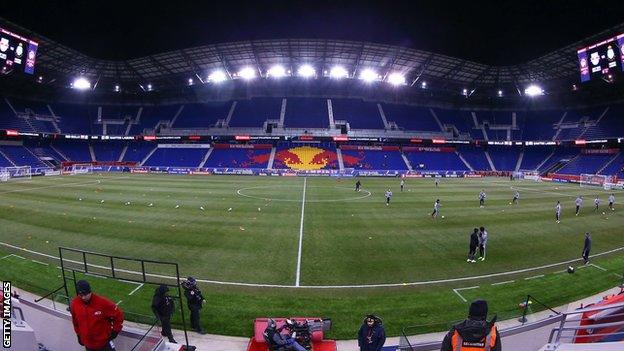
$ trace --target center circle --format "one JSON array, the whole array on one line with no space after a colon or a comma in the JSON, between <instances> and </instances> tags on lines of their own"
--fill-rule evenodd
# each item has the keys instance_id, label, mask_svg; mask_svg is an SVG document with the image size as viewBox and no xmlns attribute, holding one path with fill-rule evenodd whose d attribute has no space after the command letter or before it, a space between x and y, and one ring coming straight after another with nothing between
<instances>
[{"instance_id":1,"label":"center circle","mask_svg":"<svg viewBox=\"0 0 624 351\"><path fill-rule=\"evenodd\" d=\"M283 185L264 185L262 186L245 187L236 190L237 195L244 197L266 201L295 202L301 202L302 200L300 195L298 199L290 199L268 196L261 196L253 194L253 189L279 189L290 188L299 190L299 196L303 190L303 186ZM310 203L341 202L346 201L354 201L364 199L372 195L371 191L361 190L354 196L340 198L326 199L311 199L313 200L306 199L305 202ZM354 192L353 188L349 187L329 186L307 186L306 189L315 188L324 188L346 190Z\"/></svg>"}]
</instances>

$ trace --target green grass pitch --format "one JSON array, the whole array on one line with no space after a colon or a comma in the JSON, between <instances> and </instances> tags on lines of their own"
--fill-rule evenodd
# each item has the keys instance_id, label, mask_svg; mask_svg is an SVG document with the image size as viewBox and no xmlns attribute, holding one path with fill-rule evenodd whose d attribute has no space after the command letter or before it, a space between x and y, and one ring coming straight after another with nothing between
<instances>
[{"instance_id":1,"label":"green grass pitch","mask_svg":"<svg viewBox=\"0 0 624 351\"><path fill-rule=\"evenodd\" d=\"M403 326L422 325L418 332L446 329L451 322L465 317L469 300L480 297L490 300L490 310L501 318L519 315L518 305L528 293L553 307L620 284L624 261L618 248L624 247L624 209L618 205L613 213L606 207L607 191L565 184L512 181L501 178L467 179L443 179L437 189L431 179L407 179L403 193L396 178L363 178L362 192L354 192L355 180L311 177L179 176L112 174L45 177L0 184L0 262L4 267L0 277L39 294L61 285L55 260L16 248L57 256L59 246L145 259L179 262L181 274L216 282L252 284L247 286L213 283L200 284L208 300L202 316L207 331L220 334L251 335L252 319L265 316L330 316L335 322L330 338L354 338L363 315L374 312L383 318L389 335L399 335ZM153 287L143 286L129 295L138 285L88 276L96 289L120 304L132 319L141 320L141 315L148 315ZM489 233L487 261L468 265L466 259L471 228L484 225ZM610 251L614 252L593 258L592 264L572 275L560 273L569 264L555 264L580 258L584 231L591 231L593 239L592 255ZM574 216L574 198L583 194L586 202L579 217ZM554 207L558 199L563 205L562 223L555 223ZM441 200L441 217L435 220L430 217L435 199ZM477 195L482 188L488 193L485 208L479 208ZM385 206L384 191L389 188L395 193L389 206ZM521 192L519 204L510 206L514 187ZM598 212L593 211L593 198L599 194L603 204Z\"/></svg>"}]
</instances>

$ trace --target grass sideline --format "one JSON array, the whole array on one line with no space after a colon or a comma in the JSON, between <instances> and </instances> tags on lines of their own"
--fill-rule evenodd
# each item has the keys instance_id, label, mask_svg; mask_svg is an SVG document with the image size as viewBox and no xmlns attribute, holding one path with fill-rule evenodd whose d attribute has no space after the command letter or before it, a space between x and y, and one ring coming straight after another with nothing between
<instances>
[{"instance_id":1,"label":"grass sideline","mask_svg":"<svg viewBox=\"0 0 624 351\"><path fill-rule=\"evenodd\" d=\"M490 274L578 258L584 230L590 230L594 237L593 254L624 246L619 229L624 222L619 212L605 215L591 212L593 196L603 190L545 183L511 182L499 179L445 180L437 190L431 180L408 180L405 193L399 192L397 179L362 179L364 189L372 195L354 194L351 181L322 178L307 178L301 278L303 285L345 285L407 282ZM3 184L0 209L1 241L56 256L60 245L127 256L180 262L182 273L208 279L294 285L301 210L302 178L134 176L108 174L57 178L36 178L31 181ZM383 317L389 335L398 335L402 326L422 324L421 332L445 330L450 322L464 317L468 306L452 290L478 284L481 288L461 291L463 298L485 297L501 318L519 315L517 305L529 292L552 307L599 292L619 284L624 259L611 255L594 260L603 270L590 266L573 275L554 273L563 270L564 266L516 275L437 285L375 289L300 290L226 286L202 284L208 303L202 314L205 326L211 333L249 336L254 317L303 315L331 317L335 322L330 337L353 339L364 314L376 313ZM16 285L40 294L61 284L54 264L47 267L29 260L42 257L18 258L12 255L0 261L12 265L0 278L13 281ZM121 307L135 316L150 316L149 305L153 288L145 286L128 296L137 286L89 277L95 288L117 301L122 300ZM490 232L490 250L487 262L469 265L465 261L469 228L484 224ZM587 195L583 216L574 218L572 202L579 193ZM442 199L444 221L427 218L436 197ZM563 223L556 226L552 207L558 198L564 205ZM482 188L488 192L487 207L481 210L475 197ZM521 190L520 205L509 206L513 185ZM383 205L383 190L390 186L395 194L389 207ZM511 280L515 283L491 286L495 283ZM523 280L543 273L543 278Z\"/></svg>"}]
</instances>

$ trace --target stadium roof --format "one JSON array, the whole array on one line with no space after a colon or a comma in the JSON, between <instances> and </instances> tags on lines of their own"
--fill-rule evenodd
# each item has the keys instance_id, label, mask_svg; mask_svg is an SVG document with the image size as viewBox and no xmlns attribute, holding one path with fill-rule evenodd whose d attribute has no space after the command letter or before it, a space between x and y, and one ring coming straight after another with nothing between
<instances>
[{"instance_id":1,"label":"stadium roof","mask_svg":"<svg viewBox=\"0 0 624 351\"><path fill-rule=\"evenodd\" d=\"M362 70L369 68L376 70L384 79L390 72L400 72L406 76L408 85L416 85L424 81L430 89L456 93L465 88L476 94L504 89L508 94L519 94L527 84L535 82L558 89L568 89L579 77L576 50L608 35L624 32L624 22L611 28L522 64L506 66L495 66L430 52L404 47L357 41L306 39L286 39L243 41L199 46L165 52L138 58L116 61L93 58L4 19L0 18L0 26L15 30L40 42L36 70L38 76L43 76L43 84L68 87L71 81L78 76L83 76L94 82L95 89L105 89L111 92L115 85L120 85L124 91L144 92L146 84L151 84L158 90L178 89L187 85L190 77L198 83L206 83L209 72L218 69L223 70L231 79L241 67L252 66L259 76L266 76L266 72L273 64L281 64L294 73L300 64L311 64L322 75L336 65L340 65L347 69L351 77L357 77Z\"/></svg>"}]
</instances>

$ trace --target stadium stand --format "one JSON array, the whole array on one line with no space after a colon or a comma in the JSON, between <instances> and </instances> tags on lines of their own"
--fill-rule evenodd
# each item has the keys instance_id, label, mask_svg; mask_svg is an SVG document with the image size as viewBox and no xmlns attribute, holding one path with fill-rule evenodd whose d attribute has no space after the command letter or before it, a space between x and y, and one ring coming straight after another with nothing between
<instances>
[{"instance_id":1,"label":"stadium stand","mask_svg":"<svg viewBox=\"0 0 624 351\"><path fill-rule=\"evenodd\" d=\"M265 121L269 119L276 120L280 120L280 115L282 99L280 98L253 98L249 100L238 100L229 124L230 127L262 127Z\"/></svg>"},{"instance_id":2,"label":"stadium stand","mask_svg":"<svg viewBox=\"0 0 624 351\"><path fill-rule=\"evenodd\" d=\"M476 149L462 147L460 149L460 153L472 167L476 170L483 170L488 171L492 170L485 155L484 150L478 148Z\"/></svg>"},{"instance_id":3,"label":"stadium stand","mask_svg":"<svg viewBox=\"0 0 624 351\"><path fill-rule=\"evenodd\" d=\"M297 128L327 128L329 124L329 117L328 112L327 99L317 98L288 98L284 122L284 127ZM334 112L334 118L339 119L336 115L335 109Z\"/></svg>"},{"instance_id":4,"label":"stadium stand","mask_svg":"<svg viewBox=\"0 0 624 351\"><path fill-rule=\"evenodd\" d=\"M180 167L198 167L203 158L208 150L204 148L170 148L160 147L144 162L143 166L163 167L167 166Z\"/></svg>"},{"instance_id":5,"label":"stadium stand","mask_svg":"<svg viewBox=\"0 0 624 351\"><path fill-rule=\"evenodd\" d=\"M274 160L273 168L278 169L309 170L332 169L338 169L338 158L335 145L327 143L319 144L297 144L283 143L277 147Z\"/></svg>"},{"instance_id":6,"label":"stadium stand","mask_svg":"<svg viewBox=\"0 0 624 351\"><path fill-rule=\"evenodd\" d=\"M128 143L128 147L122 161L129 162L139 162L143 161L148 154L158 146L154 143L148 142L132 142Z\"/></svg>"},{"instance_id":7,"label":"stadium stand","mask_svg":"<svg viewBox=\"0 0 624 351\"><path fill-rule=\"evenodd\" d=\"M440 127L435 120L428 108L415 106L392 104L383 104L383 110L388 121L393 121L402 129L420 131L433 131L438 132L440 131Z\"/></svg>"},{"instance_id":8,"label":"stadium stand","mask_svg":"<svg viewBox=\"0 0 624 351\"><path fill-rule=\"evenodd\" d=\"M583 173L594 174L598 172L611 158L614 155L586 155L582 154L577 157L573 159L556 173L565 174L579 175Z\"/></svg>"},{"instance_id":9,"label":"stadium stand","mask_svg":"<svg viewBox=\"0 0 624 351\"><path fill-rule=\"evenodd\" d=\"M67 157L68 161L81 162L92 162L91 155L89 149L89 145L87 141L80 140L70 141L60 141L54 141L51 145L63 155Z\"/></svg>"},{"instance_id":10,"label":"stadium stand","mask_svg":"<svg viewBox=\"0 0 624 351\"><path fill-rule=\"evenodd\" d=\"M520 154L521 150L517 148L507 147L493 147L488 147L488 152L497 171L515 171L516 167Z\"/></svg>"},{"instance_id":11,"label":"stadium stand","mask_svg":"<svg viewBox=\"0 0 624 351\"><path fill-rule=\"evenodd\" d=\"M363 101L358 99L332 99L332 104L334 119L337 120L346 120L352 129L384 129L384 125L377 107L376 103Z\"/></svg>"},{"instance_id":12,"label":"stadium stand","mask_svg":"<svg viewBox=\"0 0 624 351\"><path fill-rule=\"evenodd\" d=\"M469 112L460 110L438 109L432 109L442 124L450 126L456 129L459 133L458 135L462 133L469 133L473 127L472 117Z\"/></svg>"},{"instance_id":13,"label":"stadium stand","mask_svg":"<svg viewBox=\"0 0 624 351\"><path fill-rule=\"evenodd\" d=\"M609 175L616 175L621 174L617 177L619 178L623 178L622 177L621 173L623 172L624 164L624 154L620 152L616 157L614 157L616 158L606 165L606 167L599 172L600 174Z\"/></svg>"},{"instance_id":14,"label":"stadium stand","mask_svg":"<svg viewBox=\"0 0 624 351\"><path fill-rule=\"evenodd\" d=\"M216 144L213 149L204 167L209 168L258 168L263 169L267 168L270 154L271 152L271 144L261 148L230 148L230 144ZM233 145L237 147L241 145Z\"/></svg>"},{"instance_id":15,"label":"stadium stand","mask_svg":"<svg viewBox=\"0 0 624 351\"><path fill-rule=\"evenodd\" d=\"M368 147L349 145L341 146L341 150L345 167L352 167L357 169L370 170L407 170L408 168L398 148L399 147ZM350 165L347 165L347 160L349 160Z\"/></svg>"},{"instance_id":16,"label":"stadium stand","mask_svg":"<svg viewBox=\"0 0 624 351\"><path fill-rule=\"evenodd\" d=\"M61 104L56 104L52 107L55 114L59 119L58 125L61 131L62 132L68 134L93 134L96 130L93 122L97 119L97 115L93 113L88 106Z\"/></svg>"},{"instance_id":17,"label":"stadium stand","mask_svg":"<svg viewBox=\"0 0 624 351\"><path fill-rule=\"evenodd\" d=\"M4 156L10 159L14 165L19 166L43 167L47 166L38 157L31 153L28 149L23 146L19 146L1 145L0 150Z\"/></svg>"},{"instance_id":18,"label":"stadium stand","mask_svg":"<svg viewBox=\"0 0 624 351\"><path fill-rule=\"evenodd\" d=\"M143 135L145 129L154 130L158 125L160 121L165 121L170 122L175 116L182 106L183 105L165 105L161 106L155 106L143 107L137 121L135 120L133 123L129 133L131 135Z\"/></svg>"},{"instance_id":19,"label":"stadium stand","mask_svg":"<svg viewBox=\"0 0 624 351\"><path fill-rule=\"evenodd\" d=\"M566 148L559 148L554 151L551 157L550 157L543 163L541 167L540 166L537 171L544 172L551 170L559 169L572 159L577 156L579 151L577 150Z\"/></svg>"},{"instance_id":20,"label":"stadium stand","mask_svg":"<svg viewBox=\"0 0 624 351\"><path fill-rule=\"evenodd\" d=\"M419 151L408 152L405 147L404 150L405 154L411 165L414 170L423 171L467 171L469 170L454 151L450 152L441 152Z\"/></svg>"},{"instance_id":21,"label":"stadium stand","mask_svg":"<svg viewBox=\"0 0 624 351\"><path fill-rule=\"evenodd\" d=\"M121 155L123 149L126 145L126 142L107 141L105 142L98 142L92 143L92 147L94 151L96 161L118 161Z\"/></svg>"},{"instance_id":22,"label":"stadium stand","mask_svg":"<svg viewBox=\"0 0 624 351\"><path fill-rule=\"evenodd\" d=\"M553 152L553 148L547 147L534 146L532 147L525 147L523 151L523 158L519 170L531 171L536 170L539 165Z\"/></svg>"},{"instance_id":23,"label":"stadium stand","mask_svg":"<svg viewBox=\"0 0 624 351\"><path fill-rule=\"evenodd\" d=\"M207 128L216 124L217 120L226 118L231 104L230 102L214 102L210 103L185 104L183 109L176 119L171 123L170 127L175 128Z\"/></svg>"}]
</instances>

